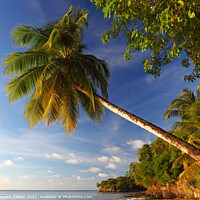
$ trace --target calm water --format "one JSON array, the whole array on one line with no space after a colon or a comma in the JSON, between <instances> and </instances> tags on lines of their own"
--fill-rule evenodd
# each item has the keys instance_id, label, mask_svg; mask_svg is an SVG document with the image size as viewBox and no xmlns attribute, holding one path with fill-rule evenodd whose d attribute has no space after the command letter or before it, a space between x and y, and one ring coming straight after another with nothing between
<instances>
[{"instance_id":1,"label":"calm water","mask_svg":"<svg viewBox=\"0 0 200 200\"><path fill-rule=\"evenodd\" d=\"M54 199L67 200L107 200L135 200L139 198L123 198L124 195L128 193L100 193L97 191L2 191L4 190L0 191L0 200L45 200L56 200Z\"/></svg>"}]
</instances>

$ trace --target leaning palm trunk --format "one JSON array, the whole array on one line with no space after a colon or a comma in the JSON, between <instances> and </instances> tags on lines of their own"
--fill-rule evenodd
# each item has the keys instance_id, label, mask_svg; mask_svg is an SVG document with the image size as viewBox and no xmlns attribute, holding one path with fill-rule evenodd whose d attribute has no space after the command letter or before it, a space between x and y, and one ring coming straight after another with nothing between
<instances>
[{"instance_id":1,"label":"leaning palm trunk","mask_svg":"<svg viewBox=\"0 0 200 200\"><path fill-rule=\"evenodd\" d=\"M200 149L197 148L189 144L177 137L160 128L145 120L135 115L130 113L125 110L118 107L99 96L97 95L95 95L95 99L96 97L100 103L108 109L127 120L133 123L150 132L166 141L179 149L187 154L193 158L198 161L200 161Z\"/></svg>"},{"instance_id":2,"label":"leaning palm trunk","mask_svg":"<svg viewBox=\"0 0 200 200\"><path fill-rule=\"evenodd\" d=\"M177 137L160 128L145 120L135 115L130 113L123 109L116 106L105 99L96 94L94 94L94 97L105 107L111 111L115 113L125 119L133 123L150 132L166 141L172 145L176 147L187 154L191 157L198 161L200 161L200 149L197 148L184 141ZM86 91L81 88L74 82L73 83L73 84L78 90L87 95L88 95Z\"/></svg>"}]
</instances>

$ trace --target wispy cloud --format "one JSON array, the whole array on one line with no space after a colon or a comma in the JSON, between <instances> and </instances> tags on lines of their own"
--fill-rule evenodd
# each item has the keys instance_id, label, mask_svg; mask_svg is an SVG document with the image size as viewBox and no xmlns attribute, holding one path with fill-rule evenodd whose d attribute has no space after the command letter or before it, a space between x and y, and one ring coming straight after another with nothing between
<instances>
[{"instance_id":1,"label":"wispy cloud","mask_svg":"<svg viewBox=\"0 0 200 200\"><path fill-rule=\"evenodd\" d=\"M102 178L107 178L108 176L108 174L103 173L99 173L98 176Z\"/></svg>"},{"instance_id":2,"label":"wispy cloud","mask_svg":"<svg viewBox=\"0 0 200 200\"><path fill-rule=\"evenodd\" d=\"M45 154L45 157L48 158L58 159L62 159L62 156L60 154L54 153L50 153L52 154Z\"/></svg>"},{"instance_id":3,"label":"wispy cloud","mask_svg":"<svg viewBox=\"0 0 200 200\"><path fill-rule=\"evenodd\" d=\"M46 178L58 178L62 177L58 174L54 174L56 175L49 175L43 176Z\"/></svg>"},{"instance_id":4,"label":"wispy cloud","mask_svg":"<svg viewBox=\"0 0 200 200\"><path fill-rule=\"evenodd\" d=\"M15 166L16 166L15 162L14 164L13 161L9 160L5 160L7 161L3 161L0 165L0 168L4 167Z\"/></svg>"},{"instance_id":5,"label":"wispy cloud","mask_svg":"<svg viewBox=\"0 0 200 200\"><path fill-rule=\"evenodd\" d=\"M13 160L20 161L24 161L24 158L20 157L15 157L17 158L13 158Z\"/></svg>"},{"instance_id":6,"label":"wispy cloud","mask_svg":"<svg viewBox=\"0 0 200 200\"><path fill-rule=\"evenodd\" d=\"M106 168L111 169L117 169L116 165L112 163L109 163L106 167Z\"/></svg>"},{"instance_id":7,"label":"wispy cloud","mask_svg":"<svg viewBox=\"0 0 200 200\"><path fill-rule=\"evenodd\" d=\"M74 153L69 153L69 156L75 158L76 157Z\"/></svg>"},{"instance_id":8,"label":"wispy cloud","mask_svg":"<svg viewBox=\"0 0 200 200\"><path fill-rule=\"evenodd\" d=\"M78 170L78 171L83 173L87 172L96 173L102 171L100 168L94 167L92 167L87 170Z\"/></svg>"},{"instance_id":9,"label":"wispy cloud","mask_svg":"<svg viewBox=\"0 0 200 200\"><path fill-rule=\"evenodd\" d=\"M49 170L47 171L42 172L40 171L36 173L40 174L52 174L54 172L51 170Z\"/></svg>"},{"instance_id":10,"label":"wispy cloud","mask_svg":"<svg viewBox=\"0 0 200 200\"><path fill-rule=\"evenodd\" d=\"M33 16L35 21L36 19L38 24L39 22L40 24L45 22L46 21L46 17L43 9L41 5L40 1L36 0L31 0L27 1L24 1L24 5L28 11L29 10L32 14L32 18Z\"/></svg>"},{"instance_id":11,"label":"wispy cloud","mask_svg":"<svg viewBox=\"0 0 200 200\"><path fill-rule=\"evenodd\" d=\"M73 159L69 159L65 161L65 163L72 164L80 164L82 160Z\"/></svg>"},{"instance_id":12,"label":"wispy cloud","mask_svg":"<svg viewBox=\"0 0 200 200\"><path fill-rule=\"evenodd\" d=\"M112 162L121 163L122 161L119 157L115 156L112 156L111 160L110 158L110 162Z\"/></svg>"},{"instance_id":13,"label":"wispy cloud","mask_svg":"<svg viewBox=\"0 0 200 200\"><path fill-rule=\"evenodd\" d=\"M74 178L79 181L85 181L83 180L87 181L94 180L94 177L84 178L79 177L81 176L72 175L72 178Z\"/></svg>"},{"instance_id":14,"label":"wispy cloud","mask_svg":"<svg viewBox=\"0 0 200 200\"><path fill-rule=\"evenodd\" d=\"M10 182L10 178L0 174L0 183L6 183Z\"/></svg>"},{"instance_id":15,"label":"wispy cloud","mask_svg":"<svg viewBox=\"0 0 200 200\"><path fill-rule=\"evenodd\" d=\"M102 157L98 157L98 160L101 162L105 162L109 159L108 158L107 156L100 156Z\"/></svg>"},{"instance_id":16,"label":"wispy cloud","mask_svg":"<svg viewBox=\"0 0 200 200\"><path fill-rule=\"evenodd\" d=\"M120 147L115 146L113 147L104 148L103 151L111 154L116 154L120 151Z\"/></svg>"},{"instance_id":17,"label":"wispy cloud","mask_svg":"<svg viewBox=\"0 0 200 200\"><path fill-rule=\"evenodd\" d=\"M103 46L99 48L91 49L92 54L93 54L97 57L107 62L108 63L110 68L113 69L124 67L128 67L129 65L129 63L124 61L124 53L126 46L118 43L110 43L108 44ZM90 53L89 51L88 53Z\"/></svg>"},{"instance_id":18,"label":"wispy cloud","mask_svg":"<svg viewBox=\"0 0 200 200\"><path fill-rule=\"evenodd\" d=\"M133 150L137 150L141 148L143 148L141 147L145 144L149 144L151 142L149 141L145 141L147 142L137 139L139 140L131 140L127 142L126 143L131 146L132 151Z\"/></svg>"}]
</instances>

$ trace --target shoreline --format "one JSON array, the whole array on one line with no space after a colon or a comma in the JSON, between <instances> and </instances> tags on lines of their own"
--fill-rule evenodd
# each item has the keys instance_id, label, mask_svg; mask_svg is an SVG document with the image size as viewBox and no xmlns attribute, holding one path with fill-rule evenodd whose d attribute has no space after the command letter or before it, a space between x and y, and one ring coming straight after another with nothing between
<instances>
[{"instance_id":1,"label":"shoreline","mask_svg":"<svg viewBox=\"0 0 200 200\"><path fill-rule=\"evenodd\" d=\"M128 194L123 196L123 198L130 197L143 198L148 199L152 199L150 197L146 195L146 191L140 191L142 192L137 192L133 194Z\"/></svg>"}]
</instances>

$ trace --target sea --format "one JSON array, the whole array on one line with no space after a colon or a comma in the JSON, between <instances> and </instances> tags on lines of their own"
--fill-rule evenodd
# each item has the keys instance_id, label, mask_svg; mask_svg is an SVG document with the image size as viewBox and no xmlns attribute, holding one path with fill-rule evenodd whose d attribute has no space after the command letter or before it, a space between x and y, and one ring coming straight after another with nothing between
<instances>
[{"instance_id":1,"label":"sea","mask_svg":"<svg viewBox=\"0 0 200 200\"><path fill-rule=\"evenodd\" d=\"M76 190L70 191L72 190L62 191L39 191L33 190L35 191L31 191L25 190L27 191L11 190L0 190L0 200L59 200L57 199L64 200L136 200L141 199L145 200L142 198L124 197L124 195L130 194L132 193L100 193L99 191L95 190L86 190Z\"/></svg>"}]
</instances>

